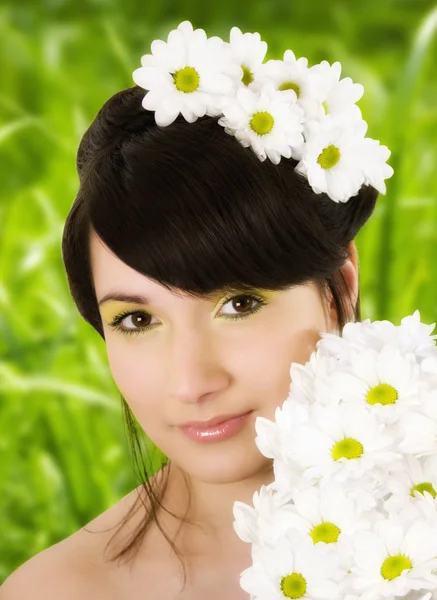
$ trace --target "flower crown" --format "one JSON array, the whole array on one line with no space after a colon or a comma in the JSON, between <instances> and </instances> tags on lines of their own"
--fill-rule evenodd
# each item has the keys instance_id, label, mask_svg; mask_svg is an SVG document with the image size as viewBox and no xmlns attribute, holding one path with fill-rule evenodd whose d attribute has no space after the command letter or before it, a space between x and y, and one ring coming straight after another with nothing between
<instances>
[{"instance_id":1,"label":"flower crown","mask_svg":"<svg viewBox=\"0 0 437 600\"><path fill-rule=\"evenodd\" d=\"M278 164L282 157L299 160L295 170L305 176L315 193L325 193L336 202L345 202L358 193L362 185L369 184L385 195L387 189L384 180L392 176L394 171L386 162L391 151L376 140L366 137L367 126L356 103L363 95L364 87L347 77L340 80L341 64L337 61L331 66L326 60L309 68L307 58L296 58L291 49L286 50L283 59L263 61L267 51L267 43L261 40L259 33L244 33L237 27L231 28L229 44L217 36L208 38L203 28L194 30L190 21L185 21L169 33L167 41L154 40L151 45L152 53L141 56L141 67L132 72L134 83L148 91L141 104L144 108L154 112L157 125L167 127L181 114L190 123L205 115L220 116L218 123L244 147L250 147L262 162L268 157L273 164Z\"/></svg>"}]
</instances>

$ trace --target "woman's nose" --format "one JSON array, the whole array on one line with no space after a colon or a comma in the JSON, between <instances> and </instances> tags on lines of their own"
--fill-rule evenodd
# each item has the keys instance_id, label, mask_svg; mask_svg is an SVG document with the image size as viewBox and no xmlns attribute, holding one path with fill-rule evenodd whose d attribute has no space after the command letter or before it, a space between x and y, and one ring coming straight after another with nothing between
<instances>
[{"instance_id":1,"label":"woman's nose","mask_svg":"<svg viewBox=\"0 0 437 600\"><path fill-rule=\"evenodd\" d=\"M180 336L173 338L172 345L168 359L168 395L173 398L186 403L195 403L201 400L206 394L219 391L227 387L229 383L229 374L217 346L210 335L191 332L187 337Z\"/></svg>"}]
</instances>

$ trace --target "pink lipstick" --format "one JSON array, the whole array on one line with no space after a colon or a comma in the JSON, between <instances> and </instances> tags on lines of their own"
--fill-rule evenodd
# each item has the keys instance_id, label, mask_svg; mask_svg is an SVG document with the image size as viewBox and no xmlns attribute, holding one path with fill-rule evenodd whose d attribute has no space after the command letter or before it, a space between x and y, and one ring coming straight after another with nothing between
<instances>
[{"instance_id":1,"label":"pink lipstick","mask_svg":"<svg viewBox=\"0 0 437 600\"><path fill-rule=\"evenodd\" d=\"M188 424L178 428L189 438L197 442L206 443L211 443L229 438L241 431L249 420L253 411L234 417L216 424L207 426L200 424Z\"/></svg>"}]
</instances>

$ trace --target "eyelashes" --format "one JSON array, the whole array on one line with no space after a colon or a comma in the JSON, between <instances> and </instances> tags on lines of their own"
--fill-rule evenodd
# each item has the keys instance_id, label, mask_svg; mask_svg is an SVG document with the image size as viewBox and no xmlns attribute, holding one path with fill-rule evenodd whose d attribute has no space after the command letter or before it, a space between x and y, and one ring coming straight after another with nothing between
<instances>
[{"instance_id":1,"label":"eyelashes","mask_svg":"<svg viewBox=\"0 0 437 600\"><path fill-rule=\"evenodd\" d=\"M115 316L113 320L108 324L112 329L120 332L124 335L138 335L146 332L152 329L156 324L149 325L142 327L126 327L121 324L124 319L129 316L137 315L146 319L152 315L142 310L127 311L127 310ZM247 318L262 309L267 303L264 299L253 294L239 294L227 298L223 303L221 309L231 300L243 297L250 298L258 302L258 306L245 313L233 315L222 315L223 318L233 320L239 320Z\"/></svg>"}]
</instances>

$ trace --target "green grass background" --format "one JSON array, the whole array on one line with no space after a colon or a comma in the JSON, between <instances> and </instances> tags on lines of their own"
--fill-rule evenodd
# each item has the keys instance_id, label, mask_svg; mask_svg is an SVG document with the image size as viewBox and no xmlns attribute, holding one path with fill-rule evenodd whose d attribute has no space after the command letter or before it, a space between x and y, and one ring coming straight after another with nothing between
<instances>
[{"instance_id":1,"label":"green grass background","mask_svg":"<svg viewBox=\"0 0 437 600\"><path fill-rule=\"evenodd\" d=\"M63 224L79 185L74 160L80 138L104 101L116 91L133 85L131 74L154 38L166 39L167 33L185 19L226 40L233 24L245 31L259 31L269 45L268 58L280 58L287 47L311 63L340 60L343 74L364 85L365 93L359 104L369 125L368 136L378 139L393 151L389 163L396 169L385 196L380 196L375 213L357 239L360 260L363 318L389 319L399 325L400 319L418 308L425 323L437 321L437 97L436 58L437 4L426 0L311 0L254 0L245 3L223 0L208 7L204 1L190 0L181 3L152 0L148 2L104 0L89 2L61 0L25 0L0 4L0 490L0 582L28 558L69 535L111 505L139 483L133 469L122 420L119 395L109 371L104 344L98 335L80 318L70 297L62 262L60 244Z\"/></svg>"}]
</instances>

